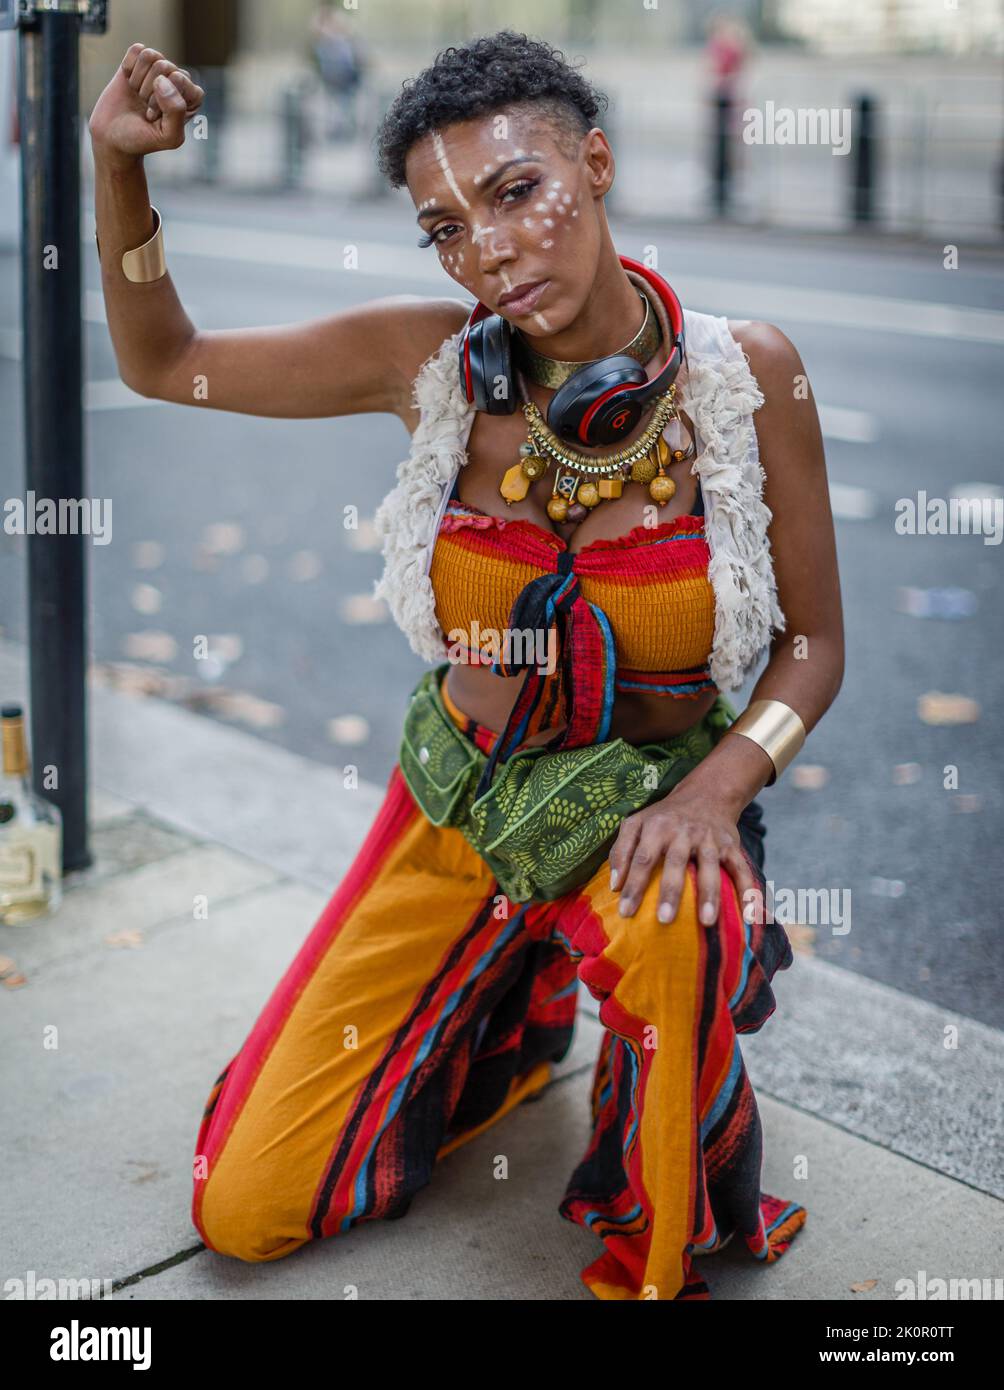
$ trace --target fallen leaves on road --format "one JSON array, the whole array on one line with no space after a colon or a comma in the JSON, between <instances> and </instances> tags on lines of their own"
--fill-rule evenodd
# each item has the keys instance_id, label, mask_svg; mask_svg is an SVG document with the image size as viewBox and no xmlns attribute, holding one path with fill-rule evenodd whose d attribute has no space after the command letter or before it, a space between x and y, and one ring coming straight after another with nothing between
<instances>
[{"instance_id":1,"label":"fallen leaves on road","mask_svg":"<svg viewBox=\"0 0 1004 1390\"><path fill-rule=\"evenodd\" d=\"M385 622L389 616L389 611L384 601L367 594L358 594L345 597L339 605L339 613L343 622L356 625Z\"/></svg>"},{"instance_id":2,"label":"fallen leaves on road","mask_svg":"<svg viewBox=\"0 0 1004 1390\"><path fill-rule=\"evenodd\" d=\"M918 715L923 722L933 725L943 725L976 722L980 717L980 707L977 701L967 696L959 694L932 691L918 696Z\"/></svg>"},{"instance_id":3,"label":"fallen leaves on road","mask_svg":"<svg viewBox=\"0 0 1004 1390\"><path fill-rule=\"evenodd\" d=\"M114 946L126 946L134 948L143 945L142 933L137 929L126 929L119 932L106 935L103 940L108 944Z\"/></svg>"},{"instance_id":4,"label":"fallen leaves on road","mask_svg":"<svg viewBox=\"0 0 1004 1390\"><path fill-rule=\"evenodd\" d=\"M811 925L802 923L783 923L784 930L788 937L794 953L811 956L815 954L815 927Z\"/></svg>"},{"instance_id":5,"label":"fallen leaves on road","mask_svg":"<svg viewBox=\"0 0 1004 1390\"><path fill-rule=\"evenodd\" d=\"M819 789L827 783L829 776L828 769L820 765L806 764L795 765L792 770L792 782L798 789L812 790Z\"/></svg>"},{"instance_id":6,"label":"fallen leaves on road","mask_svg":"<svg viewBox=\"0 0 1004 1390\"><path fill-rule=\"evenodd\" d=\"M12 989L20 987L27 983L27 977L17 970L15 961L11 958L6 956L0 956L0 981L5 988Z\"/></svg>"},{"instance_id":7,"label":"fallen leaves on road","mask_svg":"<svg viewBox=\"0 0 1004 1390\"><path fill-rule=\"evenodd\" d=\"M363 716L351 714L330 718L327 723L328 736L335 743L350 745L359 745L365 743L369 737L370 731L369 723Z\"/></svg>"}]
</instances>

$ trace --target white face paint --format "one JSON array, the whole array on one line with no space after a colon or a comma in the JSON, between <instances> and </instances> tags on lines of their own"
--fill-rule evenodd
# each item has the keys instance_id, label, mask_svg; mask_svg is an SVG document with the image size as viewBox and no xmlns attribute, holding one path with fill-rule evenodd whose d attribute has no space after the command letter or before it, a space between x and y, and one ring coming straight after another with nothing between
<instances>
[{"instance_id":1,"label":"white face paint","mask_svg":"<svg viewBox=\"0 0 1004 1390\"><path fill-rule=\"evenodd\" d=\"M449 161L444 140L439 131L433 131L433 146L436 159L451 191L465 211L470 212L470 204L461 192ZM466 264L466 250L445 253L440 250L441 261L461 284L470 290L471 282L460 270L457 263ZM481 223L476 216L471 216L470 242L477 247L487 236L489 249L494 254L495 225ZM481 175L475 175L473 179L475 186L480 186L484 179L510 159L522 157L526 152L521 148L504 150L497 165L485 164ZM533 317L542 333L546 334L551 327L544 313L535 310ZM503 267L498 271L506 292L515 287ZM557 180L551 183L551 191L547 196L550 201L557 197L555 190L563 185ZM537 212L545 212L553 210L546 201L534 205ZM523 225L531 230L536 224L532 218L523 217ZM434 204L436 197L431 197L421 204L421 210ZM553 240L547 239L541 243L544 250L553 246ZM545 158L543 151L534 150L530 153L536 158ZM553 219L544 219L546 227L554 227ZM566 194L563 201L571 201L570 195Z\"/></svg>"},{"instance_id":2,"label":"white face paint","mask_svg":"<svg viewBox=\"0 0 1004 1390\"><path fill-rule=\"evenodd\" d=\"M438 162L454 195L465 209L469 209L469 203L460 191L447 157L443 140L439 132L433 132L433 141L435 154Z\"/></svg>"}]
</instances>

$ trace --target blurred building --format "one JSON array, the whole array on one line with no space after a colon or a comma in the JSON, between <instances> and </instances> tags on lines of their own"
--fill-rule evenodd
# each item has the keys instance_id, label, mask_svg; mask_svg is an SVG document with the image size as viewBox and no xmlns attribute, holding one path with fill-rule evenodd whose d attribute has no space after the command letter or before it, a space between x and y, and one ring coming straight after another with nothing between
<instances>
[{"instance_id":1,"label":"blurred building","mask_svg":"<svg viewBox=\"0 0 1004 1390\"><path fill-rule=\"evenodd\" d=\"M749 37L749 53L737 80L735 110L778 108L848 113L866 95L876 113L876 226L956 239L1000 239L1004 107L999 61L1004 48L1000 0L637 0L509 0L502 11L488 0L362 0L333 6L366 55L356 140L326 141L318 96L321 82L311 43L311 21L325 0L111 0L109 33L81 44L82 102L89 109L130 43L139 40L217 76L213 148L185 148L157 168L157 179L221 178L230 185L336 191L342 196L374 197L382 194L371 141L380 117L402 85L446 46L505 26L540 37L562 48L611 98L602 123L616 149L619 171L610 210L621 215L682 219L706 216L710 204L709 111L713 81L706 48L709 26L717 15L741 21ZM846 225L852 162L820 144L736 146L734 218L754 224L836 228Z\"/></svg>"},{"instance_id":2,"label":"blurred building","mask_svg":"<svg viewBox=\"0 0 1004 1390\"><path fill-rule=\"evenodd\" d=\"M776 0L772 8L779 33L799 39L823 53L909 54L918 53L975 54L1004 53L1004 17L1000 0Z\"/></svg>"},{"instance_id":3,"label":"blurred building","mask_svg":"<svg viewBox=\"0 0 1004 1390\"><path fill-rule=\"evenodd\" d=\"M333 6L372 46L405 59L468 36L507 27L547 37L551 42L602 45L605 51L671 49L703 43L709 19L716 13L744 19L757 42L797 44L819 53L875 55L939 53L952 55L1004 53L1004 29L1000 0L716 0L656 0L629 6L618 0L508 0L502 12L492 0L395 0L391 5L354 0ZM111 0L109 35L86 46L103 69L107 53L122 50L137 39L166 51L177 51L182 43L230 31L241 60L284 64L301 60L309 48L308 27L322 0Z\"/></svg>"}]
</instances>

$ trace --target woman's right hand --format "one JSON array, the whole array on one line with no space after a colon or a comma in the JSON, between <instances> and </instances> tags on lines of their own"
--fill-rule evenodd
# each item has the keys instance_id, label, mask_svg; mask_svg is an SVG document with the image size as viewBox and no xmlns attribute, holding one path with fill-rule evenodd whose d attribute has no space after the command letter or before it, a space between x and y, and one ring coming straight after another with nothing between
<instances>
[{"instance_id":1,"label":"woman's right hand","mask_svg":"<svg viewBox=\"0 0 1004 1390\"><path fill-rule=\"evenodd\" d=\"M180 147L184 142L184 125L200 107L205 93L184 70L156 50L135 42L127 51L119 67L99 98L90 116L89 127L95 156L120 165L133 164L147 154Z\"/></svg>"}]
</instances>

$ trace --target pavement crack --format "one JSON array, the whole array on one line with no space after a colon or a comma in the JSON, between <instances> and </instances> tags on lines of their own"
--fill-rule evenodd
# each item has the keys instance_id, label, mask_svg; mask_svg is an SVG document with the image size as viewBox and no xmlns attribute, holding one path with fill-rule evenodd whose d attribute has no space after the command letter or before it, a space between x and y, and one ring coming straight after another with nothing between
<instances>
[{"instance_id":1,"label":"pavement crack","mask_svg":"<svg viewBox=\"0 0 1004 1390\"><path fill-rule=\"evenodd\" d=\"M111 1297L117 1292L183 1263L199 1253L207 1249L204 1243L200 1243L181 1251L170 1257L122 1279L113 1281L112 1286Z\"/></svg>"}]
</instances>

